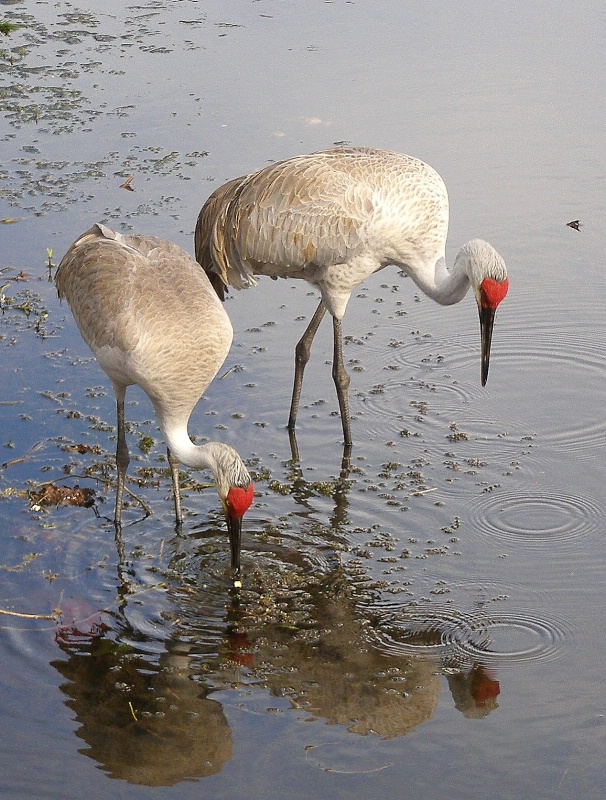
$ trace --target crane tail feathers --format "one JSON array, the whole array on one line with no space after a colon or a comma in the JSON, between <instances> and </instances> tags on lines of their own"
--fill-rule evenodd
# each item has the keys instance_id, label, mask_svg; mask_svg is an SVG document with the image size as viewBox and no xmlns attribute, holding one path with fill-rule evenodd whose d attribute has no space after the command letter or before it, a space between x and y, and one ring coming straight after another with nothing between
<instances>
[{"instance_id":1,"label":"crane tail feathers","mask_svg":"<svg viewBox=\"0 0 606 800\"><path fill-rule=\"evenodd\" d=\"M228 286L224 282L220 276L213 272L208 272L207 270L207 275L213 288L221 301L224 302L228 291Z\"/></svg>"},{"instance_id":2,"label":"crane tail feathers","mask_svg":"<svg viewBox=\"0 0 606 800\"><path fill-rule=\"evenodd\" d=\"M225 232L229 228L231 203L238 193L246 177L240 177L230 181L213 192L202 207L198 217L195 233L195 257L207 274L219 297L223 300L229 286L240 289L255 285L257 283L250 264L242 262Z\"/></svg>"}]
</instances>

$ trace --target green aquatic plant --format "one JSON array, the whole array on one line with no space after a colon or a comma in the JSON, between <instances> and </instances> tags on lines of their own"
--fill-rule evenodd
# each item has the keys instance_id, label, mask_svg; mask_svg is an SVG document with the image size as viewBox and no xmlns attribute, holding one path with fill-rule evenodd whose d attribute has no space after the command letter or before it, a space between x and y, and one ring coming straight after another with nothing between
<instances>
[{"instance_id":1,"label":"green aquatic plant","mask_svg":"<svg viewBox=\"0 0 606 800\"><path fill-rule=\"evenodd\" d=\"M7 21L8 20L0 20L0 34L7 36L19 29L20 26Z\"/></svg>"}]
</instances>

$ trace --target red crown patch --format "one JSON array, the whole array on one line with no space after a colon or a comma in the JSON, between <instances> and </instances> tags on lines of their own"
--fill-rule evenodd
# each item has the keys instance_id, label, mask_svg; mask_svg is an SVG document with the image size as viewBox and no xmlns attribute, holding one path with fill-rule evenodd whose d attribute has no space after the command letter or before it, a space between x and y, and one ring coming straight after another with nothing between
<instances>
[{"instance_id":1,"label":"red crown patch","mask_svg":"<svg viewBox=\"0 0 606 800\"><path fill-rule=\"evenodd\" d=\"M242 517L250 506L254 498L254 487L252 483L245 489L241 487L232 487L229 491L227 497L227 504L231 513L237 517Z\"/></svg>"},{"instance_id":2,"label":"red crown patch","mask_svg":"<svg viewBox=\"0 0 606 800\"><path fill-rule=\"evenodd\" d=\"M501 301L504 299L507 294L509 286L509 279L507 278L501 282L491 278L486 278L482 281L481 288L481 301L482 307L496 309Z\"/></svg>"}]
</instances>

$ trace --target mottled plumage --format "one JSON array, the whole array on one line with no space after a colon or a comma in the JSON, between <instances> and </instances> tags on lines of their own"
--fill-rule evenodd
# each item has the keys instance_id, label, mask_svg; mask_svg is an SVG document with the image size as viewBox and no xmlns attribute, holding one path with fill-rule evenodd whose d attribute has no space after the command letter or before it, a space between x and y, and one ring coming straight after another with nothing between
<instances>
[{"instance_id":1,"label":"mottled plumage","mask_svg":"<svg viewBox=\"0 0 606 800\"><path fill-rule=\"evenodd\" d=\"M205 203L199 215L195 235L196 258L208 274L221 299L229 285L239 289L255 284L255 274L307 280L321 292L322 301L297 347L295 380L288 428L294 429L303 375L313 338L326 310L333 316L334 338L333 374L339 399L346 445L351 443L347 391L349 380L342 359L341 322L353 289L377 271L391 264L400 268L431 298L444 305L461 301L471 284L480 310L483 343L482 382L487 378L492 323L496 307L507 291L508 282L505 264L493 247L479 239L462 246L450 271L446 268L445 251L449 217L448 195L443 180L433 168L414 157L377 149L346 147L296 157L233 180L216 190ZM501 290L493 290L487 303L484 280L496 283Z\"/></svg>"},{"instance_id":2,"label":"mottled plumage","mask_svg":"<svg viewBox=\"0 0 606 800\"><path fill-rule=\"evenodd\" d=\"M238 453L226 444L213 442L200 446L193 445L188 435L187 426L192 410L218 371L230 348L233 334L230 320L205 274L188 254L175 244L155 237L138 235L124 236L103 225L96 224L74 242L59 265L55 280L59 296L67 300L83 338L112 382L116 396L118 415L118 487L115 513L116 525L120 526L125 471L129 460L124 434L124 399L127 386L137 383L149 396L167 441L172 472L177 523L182 521L178 477L178 462L197 469L209 469L213 472L230 531L234 569L238 575L241 519L253 498L252 481Z\"/></svg>"}]
</instances>

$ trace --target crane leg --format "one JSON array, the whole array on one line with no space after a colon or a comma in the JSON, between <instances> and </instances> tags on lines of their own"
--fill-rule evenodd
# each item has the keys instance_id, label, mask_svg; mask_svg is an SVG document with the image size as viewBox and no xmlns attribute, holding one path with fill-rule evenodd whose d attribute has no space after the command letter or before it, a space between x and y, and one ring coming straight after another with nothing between
<instances>
[{"instance_id":1,"label":"crane leg","mask_svg":"<svg viewBox=\"0 0 606 800\"><path fill-rule=\"evenodd\" d=\"M288 425L288 429L291 433L294 432L299 405L304 371L310 357L311 347L313 340L321 322L326 312L326 308L321 300L307 328L295 348L295 370L293 390Z\"/></svg>"},{"instance_id":2,"label":"crane leg","mask_svg":"<svg viewBox=\"0 0 606 800\"><path fill-rule=\"evenodd\" d=\"M349 408L348 391L350 382L350 377L347 372L344 365L342 345L342 327L341 320L333 317L334 352L333 361L332 374L337 393L343 430L345 448L350 448L352 445L352 441Z\"/></svg>"},{"instance_id":3,"label":"crane leg","mask_svg":"<svg viewBox=\"0 0 606 800\"><path fill-rule=\"evenodd\" d=\"M117 483L115 513L115 526L118 531L121 527L121 519L126 470L130 462L128 447L126 442L125 433L124 398L117 400L117 419L118 437L116 453L117 479Z\"/></svg>"},{"instance_id":4,"label":"crane leg","mask_svg":"<svg viewBox=\"0 0 606 800\"><path fill-rule=\"evenodd\" d=\"M167 447L167 455L171 471L176 521L177 525L180 526L183 520L181 502L179 480L179 461L172 455L171 451Z\"/></svg>"}]
</instances>

